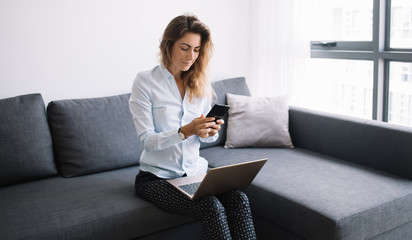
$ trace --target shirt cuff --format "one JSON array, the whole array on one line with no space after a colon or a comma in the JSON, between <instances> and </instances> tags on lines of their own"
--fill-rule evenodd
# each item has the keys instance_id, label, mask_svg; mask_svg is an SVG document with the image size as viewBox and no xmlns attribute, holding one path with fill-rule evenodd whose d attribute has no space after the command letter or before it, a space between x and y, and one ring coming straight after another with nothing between
<instances>
[{"instance_id":1,"label":"shirt cuff","mask_svg":"<svg viewBox=\"0 0 412 240\"><path fill-rule=\"evenodd\" d=\"M179 143L183 141L185 141L181 139L179 135L179 129L177 129L173 135L173 140L175 143Z\"/></svg>"}]
</instances>

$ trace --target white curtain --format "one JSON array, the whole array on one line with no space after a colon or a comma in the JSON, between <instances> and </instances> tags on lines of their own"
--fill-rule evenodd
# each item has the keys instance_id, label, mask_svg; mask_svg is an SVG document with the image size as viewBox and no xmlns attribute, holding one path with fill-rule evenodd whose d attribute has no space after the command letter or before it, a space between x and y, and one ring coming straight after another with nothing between
<instances>
[{"instance_id":1,"label":"white curtain","mask_svg":"<svg viewBox=\"0 0 412 240\"><path fill-rule=\"evenodd\" d=\"M306 65L306 61L309 59L310 51L308 19L308 14L310 14L310 1L300 0L251 0L252 21L251 40L251 77L248 81L253 96L271 96L288 95L290 104L295 105L299 105L299 92L305 90L300 87L305 79Z\"/></svg>"}]
</instances>

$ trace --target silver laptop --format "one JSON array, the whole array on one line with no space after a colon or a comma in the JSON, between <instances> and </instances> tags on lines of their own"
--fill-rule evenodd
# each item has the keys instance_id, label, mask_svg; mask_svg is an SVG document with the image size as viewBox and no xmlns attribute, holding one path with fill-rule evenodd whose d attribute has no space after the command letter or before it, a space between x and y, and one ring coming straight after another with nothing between
<instances>
[{"instance_id":1,"label":"silver laptop","mask_svg":"<svg viewBox=\"0 0 412 240\"><path fill-rule=\"evenodd\" d=\"M210 169L207 173L186 177L167 180L167 181L191 199L193 200L209 195L218 195L236 189L243 189L248 187L268 159L267 158L245 162Z\"/></svg>"}]
</instances>

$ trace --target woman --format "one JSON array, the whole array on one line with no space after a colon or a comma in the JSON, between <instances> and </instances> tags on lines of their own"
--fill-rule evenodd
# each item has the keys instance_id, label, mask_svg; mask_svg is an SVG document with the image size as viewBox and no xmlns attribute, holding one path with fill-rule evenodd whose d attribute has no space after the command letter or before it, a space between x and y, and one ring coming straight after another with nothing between
<instances>
[{"instance_id":1,"label":"woman","mask_svg":"<svg viewBox=\"0 0 412 240\"><path fill-rule=\"evenodd\" d=\"M205 239L256 239L247 195L238 190L216 196L209 196L192 201L169 184L166 179L188 176L207 172L208 162L199 155L200 142L212 142L217 139L219 130L224 121L205 117L211 106L212 91L209 83L206 78L205 73L212 51L212 44L209 28L192 15L183 15L175 18L170 22L164 32L160 46L161 54L161 64L150 70L138 74L133 84L132 93L129 103L137 133L144 149L140 161L140 171L136 177L135 188L138 196L151 202L167 212L189 216L200 219L203 225Z\"/></svg>"}]
</instances>

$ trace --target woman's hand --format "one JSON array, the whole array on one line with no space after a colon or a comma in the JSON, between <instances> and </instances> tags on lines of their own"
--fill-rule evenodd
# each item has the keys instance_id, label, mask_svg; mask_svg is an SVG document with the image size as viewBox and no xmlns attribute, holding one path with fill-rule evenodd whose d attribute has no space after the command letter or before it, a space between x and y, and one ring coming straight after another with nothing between
<instances>
[{"instance_id":1,"label":"woman's hand","mask_svg":"<svg viewBox=\"0 0 412 240\"><path fill-rule=\"evenodd\" d=\"M224 121L222 120L218 120L217 123L214 122L215 118L213 117L204 118L206 117L202 114L199 118L195 118L192 122L186 125L181 128L181 131L185 136L187 138L193 135L196 135L202 138L206 138L210 136L214 136L219 130L220 129L220 125L224 123Z\"/></svg>"},{"instance_id":2,"label":"woman's hand","mask_svg":"<svg viewBox=\"0 0 412 240\"><path fill-rule=\"evenodd\" d=\"M222 119L218 119L215 124L210 127L211 131L209 132L209 136L213 136L216 135L221 128L221 125L224 124L224 120Z\"/></svg>"}]
</instances>

